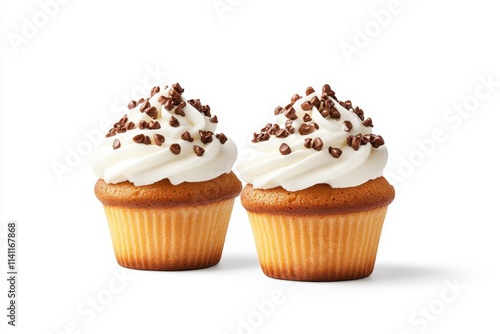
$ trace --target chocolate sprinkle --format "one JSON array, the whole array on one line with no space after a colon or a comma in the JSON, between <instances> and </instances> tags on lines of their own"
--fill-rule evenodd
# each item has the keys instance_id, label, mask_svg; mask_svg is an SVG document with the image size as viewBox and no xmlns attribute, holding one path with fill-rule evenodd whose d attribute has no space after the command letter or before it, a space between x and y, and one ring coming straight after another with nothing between
<instances>
[{"instance_id":1,"label":"chocolate sprinkle","mask_svg":"<svg viewBox=\"0 0 500 334\"><path fill-rule=\"evenodd\" d=\"M343 124L344 124L344 131L349 132L353 127L352 123L350 121L346 120Z\"/></svg>"},{"instance_id":2,"label":"chocolate sprinkle","mask_svg":"<svg viewBox=\"0 0 500 334\"><path fill-rule=\"evenodd\" d=\"M312 109L312 106L310 101L306 101L301 104L301 108L305 111L308 111Z\"/></svg>"},{"instance_id":3,"label":"chocolate sprinkle","mask_svg":"<svg viewBox=\"0 0 500 334\"><path fill-rule=\"evenodd\" d=\"M167 101L168 98L165 96L161 95L158 99L158 102L162 105L164 105Z\"/></svg>"},{"instance_id":4,"label":"chocolate sprinkle","mask_svg":"<svg viewBox=\"0 0 500 334\"><path fill-rule=\"evenodd\" d=\"M188 131L185 131L181 136L182 139L189 142L193 142L193 139Z\"/></svg>"},{"instance_id":5,"label":"chocolate sprinkle","mask_svg":"<svg viewBox=\"0 0 500 334\"><path fill-rule=\"evenodd\" d=\"M379 135L375 135L371 138L370 142L372 146L372 147L377 148L385 144L384 139Z\"/></svg>"},{"instance_id":6,"label":"chocolate sprinkle","mask_svg":"<svg viewBox=\"0 0 500 334\"><path fill-rule=\"evenodd\" d=\"M176 143L172 143L174 144L171 144L169 148L172 153L176 155L178 155L181 151L181 146L178 144Z\"/></svg>"},{"instance_id":7,"label":"chocolate sprinkle","mask_svg":"<svg viewBox=\"0 0 500 334\"><path fill-rule=\"evenodd\" d=\"M143 142L145 137L144 134L139 134L133 137L133 141L136 143L141 143Z\"/></svg>"},{"instance_id":8,"label":"chocolate sprinkle","mask_svg":"<svg viewBox=\"0 0 500 334\"><path fill-rule=\"evenodd\" d=\"M176 83L172 85L172 89L173 89L179 93L180 94L181 94L185 91L184 90L180 85L179 83Z\"/></svg>"},{"instance_id":9,"label":"chocolate sprinkle","mask_svg":"<svg viewBox=\"0 0 500 334\"><path fill-rule=\"evenodd\" d=\"M291 149L290 148L286 143L282 143L279 148L280 153L283 155L287 155L291 153Z\"/></svg>"},{"instance_id":10,"label":"chocolate sprinkle","mask_svg":"<svg viewBox=\"0 0 500 334\"><path fill-rule=\"evenodd\" d=\"M169 121L169 125L173 127L179 127L180 125L179 121L178 120L178 119L173 116L172 116Z\"/></svg>"},{"instance_id":11,"label":"chocolate sprinkle","mask_svg":"<svg viewBox=\"0 0 500 334\"><path fill-rule=\"evenodd\" d=\"M352 135L347 138L347 145L352 147L355 151L359 150L360 146L362 143L362 135L360 134L356 134L358 135Z\"/></svg>"},{"instance_id":12,"label":"chocolate sprinkle","mask_svg":"<svg viewBox=\"0 0 500 334\"><path fill-rule=\"evenodd\" d=\"M319 138L315 138L312 143L312 148L318 151L320 151L323 147L323 143L321 139Z\"/></svg>"},{"instance_id":13,"label":"chocolate sprinkle","mask_svg":"<svg viewBox=\"0 0 500 334\"><path fill-rule=\"evenodd\" d=\"M195 145L194 144L193 149L194 153L198 156L200 157L204 154L205 150L202 147Z\"/></svg>"},{"instance_id":14,"label":"chocolate sprinkle","mask_svg":"<svg viewBox=\"0 0 500 334\"><path fill-rule=\"evenodd\" d=\"M128 105L128 109L130 110L136 107L137 106L137 102L135 100L131 100L133 101L130 101Z\"/></svg>"},{"instance_id":15,"label":"chocolate sprinkle","mask_svg":"<svg viewBox=\"0 0 500 334\"><path fill-rule=\"evenodd\" d=\"M329 147L329 152L332 156L334 158L339 158L341 156L342 152L343 151L339 148L337 148Z\"/></svg>"},{"instance_id":16,"label":"chocolate sprinkle","mask_svg":"<svg viewBox=\"0 0 500 334\"><path fill-rule=\"evenodd\" d=\"M154 119L157 119L158 117L158 112L156 107L152 106L143 111L146 113L146 114Z\"/></svg>"},{"instance_id":17,"label":"chocolate sprinkle","mask_svg":"<svg viewBox=\"0 0 500 334\"><path fill-rule=\"evenodd\" d=\"M117 139L116 138L113 142L112 146L114 150L115 150L121 147L121 144L119 140Z\"/></svg>"},{"instance_id":18,"label":"chocolate sprinkle","mask_svg":"<svg viewBox=\"0 0 500 334\"><path fill-rule=\"evenodd\" d=\"M199 130L199 133L201 142L205 144L209 143L213 141L213 136L212 138L213 133L211 131L207 131Z\"/></svg>"},{"instance_id":19,"label":"chocolate sprinkle","mask_svg":"<svg viewBox=\"0 0 500 334\"><path fill-rule=\"evenodd\" d=\"M154 134L153 138L156 145L161 146L165 141L165 137L163 135L159 134Z\"/></svg>"},{"instance_id":20,"label":"chocolate sprinkle","mask_svg":"<svg viewBox=\"0 0 500 334\"><path fill-rule=\"evenodd\" d=\"M373 127L372 119L370 118L368 118L361 123L366 127Z\"/></svg>"},{"instance_id":21,"label":"chocolate sprinkle","mask_svg":"<svg viewBox=\"0 0 500 334\"><path fill-rule=\"evenodd\" d=\"M312 138L306 138L304 141L304 146L307 148L311 148L312 142Z\"/></svg>"},{"instance_id":22,"label":"chocolate sprinkle","mask_svg":"<svg viewBox=\"0 0 500 334\"><path fill-rule=\"evenodd\" d=\"M306 135L310 134L315 131L315 127L314 125L310 125L303 123L298 130L298 132L302 135Z\"/></svg>"},{"instance_id":23,"label":"chocolate sprinkle","mask_svg":"<svg viewBox=\"0 0 500 334\"><path fill-rule=\"evenodd\" d=\"M151 97L160 91L160 87L158 86L156 86L152 88L150 92L150 95Z\"/></svg>"},{"instance_id":24,"label":"chocolate sprinkle","mask_svg":"<svg viewBox=\"0 0 500 334\"><path fill-rule=\"evenodd\" d=\"M285 117L287 117L289 119L294 120L298 118L295 113L295 109L292 107L288 108L287 108L284 113Z\"/></svg>"},{"instance_id":25,"label":"chocolate sprinkle","mask_svg":"<svg viewBox=\"0 0 500 334\"><path fill-rule=\"evenodd\" d=\"M222 145L226 143L228 139L223 133L218 133L220 134L216 134L216 138L219 139L219 140Z\"/></svg>"},{"instance_id":26,"label":"chocolate sprinkle","mask_svg":"<svg viewBox=\"0 0 500 334\"><path fill-rule=\"evenodd\" d=\"M149 98L147 98L141 106L140 109L141 112L145 112L145 110L151 106L149 102Z\"/></svg>"},{"instance_id":27,"label":"chocolate sprinkle","mask_svg":"<svg viewBox=\"0 0 500 334\"><path fill-rule=\"evenodd\" d=\"M291 103L293 104L298 100L302 98L302 97L297 94L294 94L291 99Z\"/></svg>"},{"instance_id":28,"label":"chocolate sprinkle","mask_svg":"<svg viewBox=\"0 0 500 334\"><path fill-rule=\"evenodd\" d=\"M153 130L156 129L160 129L161 127L160 123L157 121L155 121L151 120L148 124L147 126L148 128Z\"/></svg>"},{"instance_id":29,"label":"chocolate sprinkle","mask_svg":"<svg viewBox=\"0 0 500 334\"><path fill-rule=\"evenodd\" d=\"M320 107L321 103L320 99L316 96L315 96L311 99L310 103L311 101L312 106L316 107L318 110Z\"/></svg>"}]
</instances>

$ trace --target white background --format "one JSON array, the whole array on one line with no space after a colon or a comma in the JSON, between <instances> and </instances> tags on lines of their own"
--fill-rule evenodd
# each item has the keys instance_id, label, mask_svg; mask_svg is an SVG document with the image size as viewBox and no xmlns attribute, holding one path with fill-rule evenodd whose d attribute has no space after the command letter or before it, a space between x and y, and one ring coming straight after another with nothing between
<instances>
[{"instance_id":1,"label":"white background","mask_svg":"<svg viewBox=\"0 0 500 334\"><path fill-rule=\"evenodd\" d=\"M10 333L434 333L483 332L498 333L499 292L498 193L498 130L500 105L499 22L497 7L487 0L461 1L400 0L355 1L287 1L231 0L211 1L70 1L1 1L1 95L1 243L0 325ZM145 86L177 82L186 88L185 95L209 104L219 119L219 128L240 145L268 121L275 106L287 104L290 97L311 85L319 89L325 83L330 83L340 99L350 99L374 119L375 132L384 136L391 155L385 172L395 185L397 194L386 218L374 274L363 280L331 283L297 283L267 278L260 270L246 213L237 199L220 264L209 269L184 272L152 272L125 270L116 264L102 207L92 192L95 179L87 163L71 156L71 150L93 148L85 136L98 130L100 122L121 118L118 109ZM10 220L18 222L18 327L7 326L7 305L5 228ZM67 165L67 169L59 178L52 166ZM355 53L346 54L347 43Z\"/></svg>"}]
</instances>

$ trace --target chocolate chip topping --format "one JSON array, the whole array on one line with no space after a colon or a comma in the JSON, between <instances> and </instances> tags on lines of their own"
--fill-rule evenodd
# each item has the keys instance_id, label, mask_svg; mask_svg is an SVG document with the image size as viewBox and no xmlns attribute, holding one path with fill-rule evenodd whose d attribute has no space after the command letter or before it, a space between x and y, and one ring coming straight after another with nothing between
<instances>
[{"instance_id":1,"label":"chocolate chip topping","mask_svg":"<svg viewBox=\"0 0 500 334\"><path fill-rule=\"evenodd\" d=\"M303 117L303 121L306 122L310 122L312 119L310 114L306 113L305 113Z\"/></svg>"},{"instance_id":2,"label":"chocolate chip topping","mask_svg":"<svg viewBox=\"0 0 500 334\"><path fill-rule=\"evenodd\" d=\"M165 105L165 102L166 104L168 98L165 96L161 95L158 99L158 101L161 105Z\"/></svg>"},{"instance_id":3,"label":"chocolate chip topping","mask_svg":"<svg viewBox=\"0 0 500 334\"><path fill-rule=\"evenodd\" d=\"M180 85L179 83L176 83L172 85L172 89L179 93L180 94L181 94L185 91L184 90Z\"/></svg>"},{"instance_id":4,"label":"chocolate chip topping","mask_svg":"<svg viewBox=\"0 0 500 334\"><path fill-rule=\"evenodd\" d=\"M195 145L194 144L193 149L194 153L198 156L200 157L204 154L205 150L202 147Z\"/></svg>"},{"instance_id":5,"label":"chocolate chip topping","mask_svg":"<svg viewBox=\"0 0 500 334\"><path fill-rule=\"evenodd\" d=\"M165 137L163 135L159 134L154 134L153 139L156 145L161 146L165 141Z\"/></svg>"},{"instance_id":6,"label":"chocolate chip topping","mask_svg":"<svg viewBox=\"0 0 500 334\"><path fill-rule=\"evenodd\" d=\"M176 155L180 154L181 150L181 146L179 144L175 143L171 144L169 148L172 153Z\"/></svg>"},{"instance_id":7,"label":"chocolate chip topping","mask_svg":"<svg viewBox=\"0 0 500 334\"><path fill-rule=\"evenodd\" d=\"M186 131L181 135L181 139L182 139L189 142L193 142L194 139L193 139L188 131Z\"/></svg>"},{"instance_id":8,"label":"chocolate chip topping","mask_svg":"<svg viewBox=\"0 0 500 334\"><path fill-rule=\"evenodd\" d=\"M148 125L148 124L145 120L141 120L138 125L139 129L145 129L149 128Z\"/></svg>"},{"instance_id":9,"label":"chocolate chip topping","mask_svg":"<svg viewBox=\"0 0 500 334\"><path fill-rule=\"evenodd\" d=\"M366 127L373 127L372 119L370 118L368 118L361 123Z\"/></svg>"},{"instance_id":10,"label":"chocolate chip topping","mask_svg":"<svg viewBox=\"0 0 500 334\"><path fill-rule=\"evenodd\" d=\"M305 93L306 95L307 96L315 92L315 90L310 86L309 85L306 89Z\"/></svg>"},{"instance_id":11,"label":"chocolate chip topping","mask_svg":"<svg viewBox=\"0 0 500 334\"><path fill-rule=\"evenodd\" d=\"M174 104L175 105L179 105L182 101L181 93L180 93L174 89L171 89L169 92L169 96L170 96Z\"/></svg>"},{"instance_id":12,"label":"chocolate chip topping","mask_svg":"<svg viewBox=\"0 0 500 334\"><path fill-rule=\"evenodd\" d=\"M216 115L213 116L213 117L208 120L212 123L218 123L218 119Z\"/></svg>"},{"instance_id":13,"label":"chocolate chip topping","mask_svg":"<svg viewBox=\"0 0 500 334\"><path fill-rule=\"evenodd\" d=\"M175 108L174 113L183 117L185 116L185 111L184 113L183 109L186 105L186 102L183 101Z\"/></svg>"},{"instance_id":14,"label":"chocolate chip topping","mask_svg":"<svg viewBox=\"0 0 500 334\"><path fill-rule=\"evenodd\" d=\"M301 108L305 111L308 111L312 109L312 105L310 101L306 101L301 104Z\"/></svg>"},{"instance_id":15,"label":"chocolate chip topping","mask_svg":"<svg viewBox=\"0 0 500 334\"><path fill-rule=\"evenodd\" d=\"M320 151L323 147L323 141L319 138L315 138L312 143L312 148L318 151Z\"/></svg>"},{"instance_id":16,"label":"chocolate chip topping","mask_svg":"<svg viewBox=\"0 0 500 334\"><path fill-rule=\"evenodd\" d=\"M149 137L144 135L145 134L139 134L133 137L133 141L136 143L139 143L148 144L148 139L149 141L149 145L151 142Z\"/></svg>"},{"instance_id":17,"label":"chocolate chip topping","mask_svg":"<svg viewBox=\"0 0 500 334\"><path fill-rule=\"evenodd\" d=\"M136 124L135 126L134 122L131 121L127 123L125 127L126 127L127 130L132 130L136 128Z\"/></svg>"},{"instance_id":18,"label":"chocolate chip topping","mask_svg":"<svg viewBox=\"0 0 500 334\"><path fill-rule=\"evenodd\" d=\"M160 87L158 86L156 86L152 88L150 92L150 95L151 97L160 91Z\"/></svg>"},{"instance_id":19,"label":"chocolate chip topping","mask_svg":"<svg viewBox=\"0 0 500 334\"><path fill-rule=\"evenodd\" d=\"M320 107L321 103L320 99L316 96L315 96L311 99L310 103L311 101L312 106L316 107L318 110Z\"/></svg>"},{"instance_id":20,"label":"chocolate chip topping","mask_svg":"<svg viewBox=\"0 0 500 334\"><path fill-rule=\"evenodd\" d=\"M283 155L287 155L291 153L291 149L290 148L286 143L282 143L279 148L280 153Z\"/></svg>"},{"instance_id":21,"label":"chocolate chip topping","mask_svg":"<svg viewBox=\"0 0 500 334\"><path fill-rule=\"evenodd\" d=\"M282 113L283 109L281 106L277 106L274 110L274 114L277 115L281 113Z\"/></svg>"},{"instance_id":22,"label":"chocolate chip topping","mask_svg":"<svg viewBox=\"0 0 500 334\"><path fill-rule=\"evenodd\" d=\"M141 113L142 112L146 112L144 111L151 106L149 102L149 98L147 98L142 104L140 108Z\"/></svg>"},{"instance_id":23,"label":"chocolate chip topping","mask_svg":"<svg viewBox=\"0 0 500 334\"><path fill-rule=\"evenodd\" d=\"M119 140L117 139L116 138L113 142L112 146L115 151L117 149L120 148L121 144Z\"/></svg>"},{"instance_id":24,"label":"chocolate chip topping","mask_svg":"<svg viewBox=\"0 0 500 334\"><path fill-rule=\"evenodd\" d=\"M152 121L154 120L150 121L147 125L147 128L152 129L150 130L160 129L161 127L160 123L157 121Z\"/></svg>"},{"instance_id":25,"label":"chocolate chip topping","mask_svg":"<svg viewBox=\"0 0 500 334\"><path fill-rule=\"evenodd\" d=\"M337 100L336 95L335 97L335 92L331 89L330 85L326 84L322 87L322 96L328 96L333 98L333 99Z\"/></svg>"},{"instance_id":26,"label":"chocolate chip topping","mask_svg":"<svg viewBox=\"0 0 500 334\"><path fill-rule=\"evenodd\" d=\"M312 144L312 138L306 138L304 141L304 146L307 148L311 148Z\"/></svg>"},{"instance_id":27,"label":"chocolate chip topping","mask_svg":"<svg viewBox=\"0 0 500 334\"><path fill-rule=\"evenodd\" d=\"M291 103L293 104L298 100L302 98L302 97L297 94L294 94L291 99Z\"/></svg>"},{"instance_id":28,"label":"chocolate chip topping","mask_svg":"<svg viewBox=\"0 0 500 334\"><path fill-rule=\"evenodd\" d=\"M375 135L371 138L370 142L372 146L372 147L377 148L385 144L384 139L379 135Z\"/></svg>"},{"instance_id":29,"label":"chocolate chip topping","mask_svg":"<svg viewBox=\"0 0 500 334\"><path fill-rule=\"evenodd\" d=\"M175 105L173 101L170 97L167 97L167 99L164 105L164 108L168 111L172 111L170 110L174 109Z\"/></svg>"},{"instance_id":30,"label":"chocolate chip topping","mask_svg":"<svg viewBox=\"0 0 500 334\"><path fill-rule=\"evenodd\" d=\"M303 123L298 130L301 135L306 135L310 134L315 131L315 127L314 125L310 125Z\"/></svg>"},{"instance_id":31,"label":"chocolate chip topping","mask_svg":"<svg viewBox=\"0 0 500 334\"><path fill-rule=\"evenodd\" d=\"M136 107L137 106L137 102L135 100L131 100L133 101L130 101L128 105L128 109L130 110Z\"/></svg>"},{"instance_id":32,"label":"chocolate chip topping","mask_svg":"<svg viewBox=\"0 0 500 334\"><path fill-rule=\"evenodd\" d=\"M158 111L156 107L155 106L151 106L148 108L144 110L146 111L144 111L146 114L154 119L157 119L158 117Z\"/></svg>"},{"instance_id":33,"label":"chocolate chip topping","mask_svg":"<svg viewBox=\"0 0 500 334\"><path fill-rule=\"evenodd\" d=\"M216 134L216 138L219 139L219 140L222 145L226 143L228 139L223 133L218 133L220 134Z\"/></svg>"},{"instance_id":34,"label":"chocolate chip topping","mask_svg":"<svg viewBox=\"0 0 500 334\"><path fill-rule=\"evenodd\" d=\"M355 106L354 111L363 122L364 119L364 114L363 110L358 107L356 107Z\"/></svg>"},{"instance_id":35,"label":"chocolate chip topping","mask_svg":"<svg viewBox=\"0 0 500 334\"><path fill-rule=\"evenodd\" d=\"M339 148L328 147L330 148L328 150L329 152L332 156L334 158L339 158L341 156L342 152L343 151Z\"/></svg>"},{"instance_id":36,"label":"chocolate chip topping","mask_svg":"<svg viewBox=\"0 0 500 334\"><path fill-rule=\"evenodd\" d=\"M287 117L289 119L294 120L298 118L296 115L295 110L294 108L290 106L288 109L287 107L284 113L285 117Z\"/></svg>"},{"instance_id":37,"label":"chocolate chip topping","mask_svg":"<svg viewBox=\"0 0 500 334\"><path fill-rule=\"evenodd\" d=\"M349 132L353 127L352 123L350 121L346 120L343 124L344 124L344 131Z\"/></svg>"},{"instance_id":38,"label":"chocolate chip topping","mask_svg":"<svg viewBox=\"0 0 500 334\"><path fill-rule=\"evenodd\" d=\"M362 135L360 134L356 134L358 135L352 135L347 138L347 145L352 147L355 151L359 150L360 146L362 143Z\"/></svg>"},{"instance_id":39,"label":"chocolate chip topping","mask_svg":"<svg viewBox=\"0 0 500 334\"><path fill-rule=\"evenodd\" d=\"M212 135L214 134L210 131L207 131L199 130L200 139L202 143L206 144L212 142L213 140Z\"/></svg>"},{"instance_id":40,"label":"chocolate chip topping","mask_svg":"<svg viewBox=\"0 0 500 334\"><path fill-rule=\"evenodd\" d=\"M172 115L169 121L169 125L173 127L179 127L180 125L179 121L178 120L178 119L173 116Z\"/></svg>"}]
</instances>

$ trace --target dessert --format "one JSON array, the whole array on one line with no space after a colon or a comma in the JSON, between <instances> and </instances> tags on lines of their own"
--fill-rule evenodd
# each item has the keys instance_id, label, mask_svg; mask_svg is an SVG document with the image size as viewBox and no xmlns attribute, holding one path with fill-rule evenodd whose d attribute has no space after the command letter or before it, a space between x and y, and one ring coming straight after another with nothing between
<instances>
[{"instance_id":1,"label":"dessert","mask_svg":"<svg viewBox=\"0 0 500 334\"><path fill-rule=\"evenodd\" d=\"M183 95L184 89L177 83L169 87L153 87L149 96L129 103L127 113L111 128L91 161L93 170L99 179L95 186L95 194L103 204L109 227L116 259L121 266L137 269L160 270L182 270L209 267L219 262L234 201L241 191L241 183L231 170L236 159L237 151L234 142L223 134L216 131L218 120L207 105L202 105L199 99L185 99Z\"/></svg>"},{"instance_id":2,"label":"dessert","mask_svg":"<svg viewBox=\"0 0 500 334\"><path fill-rule=\"evenodd\" d=\"M354 279L369 276L373 270L382 227L388 207L395 197L394 189L382 175L388 156L387 150L382 137L372 133L373 123L372 118L365 118L363 110L353 105L351 101L340 101L329 85L323 85L321 92L317 92L311 87L307 88L304 96L293 95L289 104L274 110L275 120L253 135L253 139L246 151L252 153L240 160L236 167L242 180L247 183L241 194L241 201L248 213L262 270L267 275L274 278L311 281L328 281Z\"/></svg>"}]
</instances>

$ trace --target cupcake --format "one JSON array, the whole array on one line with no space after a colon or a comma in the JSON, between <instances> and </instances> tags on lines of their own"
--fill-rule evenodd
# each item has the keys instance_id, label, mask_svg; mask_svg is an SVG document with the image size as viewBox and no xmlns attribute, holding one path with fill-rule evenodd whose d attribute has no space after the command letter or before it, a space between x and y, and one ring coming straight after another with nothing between
<instances>
[{"instance_id":1,"label":"cupcake","mask_svg":"<svg viewBox=\"0 0 500 334\"><path fill-rule=\"evenodd\" d=\"M303 97L296 94L292 96L291 102L284 107L279 106L274 111L275 119L253 135L253 139L246 151L251 153L238 161L237 168L241 179L247 183L241 194L241 202L248 213L262 270L267 276L280 279L308 281L332 281L362 278L370 275L373 271L381 232L388 206L393 201L395 194L394 189L382 175L388 156L387 150L382 137L372 133L373 123L371 118L365 118L363 110L353 106L352 101L339 101L329 85L323 85L321 93L308 86Z\"/></svg>"},{"instance_id":2,"label":"cupcake","mask_svg":"<svg viewBox=\"0 0 500 334\"><path fill-rule=\"evenodd\" d=\"M107 219L117 262L124 267L151 270L181 270L202 268L212 266L219 262L234 201L241 191L241 183L231 170L237 155L235 143L223 134L216 132L218 118L211 113L209 105L202 105L199 99L185 99L183 95L184 89L177 83L168 88L153 87L149 96L128 104L128 112L111 128L91 161L93 171L99 179L95 186L96 197L102 202Z\"/></svg>"}]
</instances>

